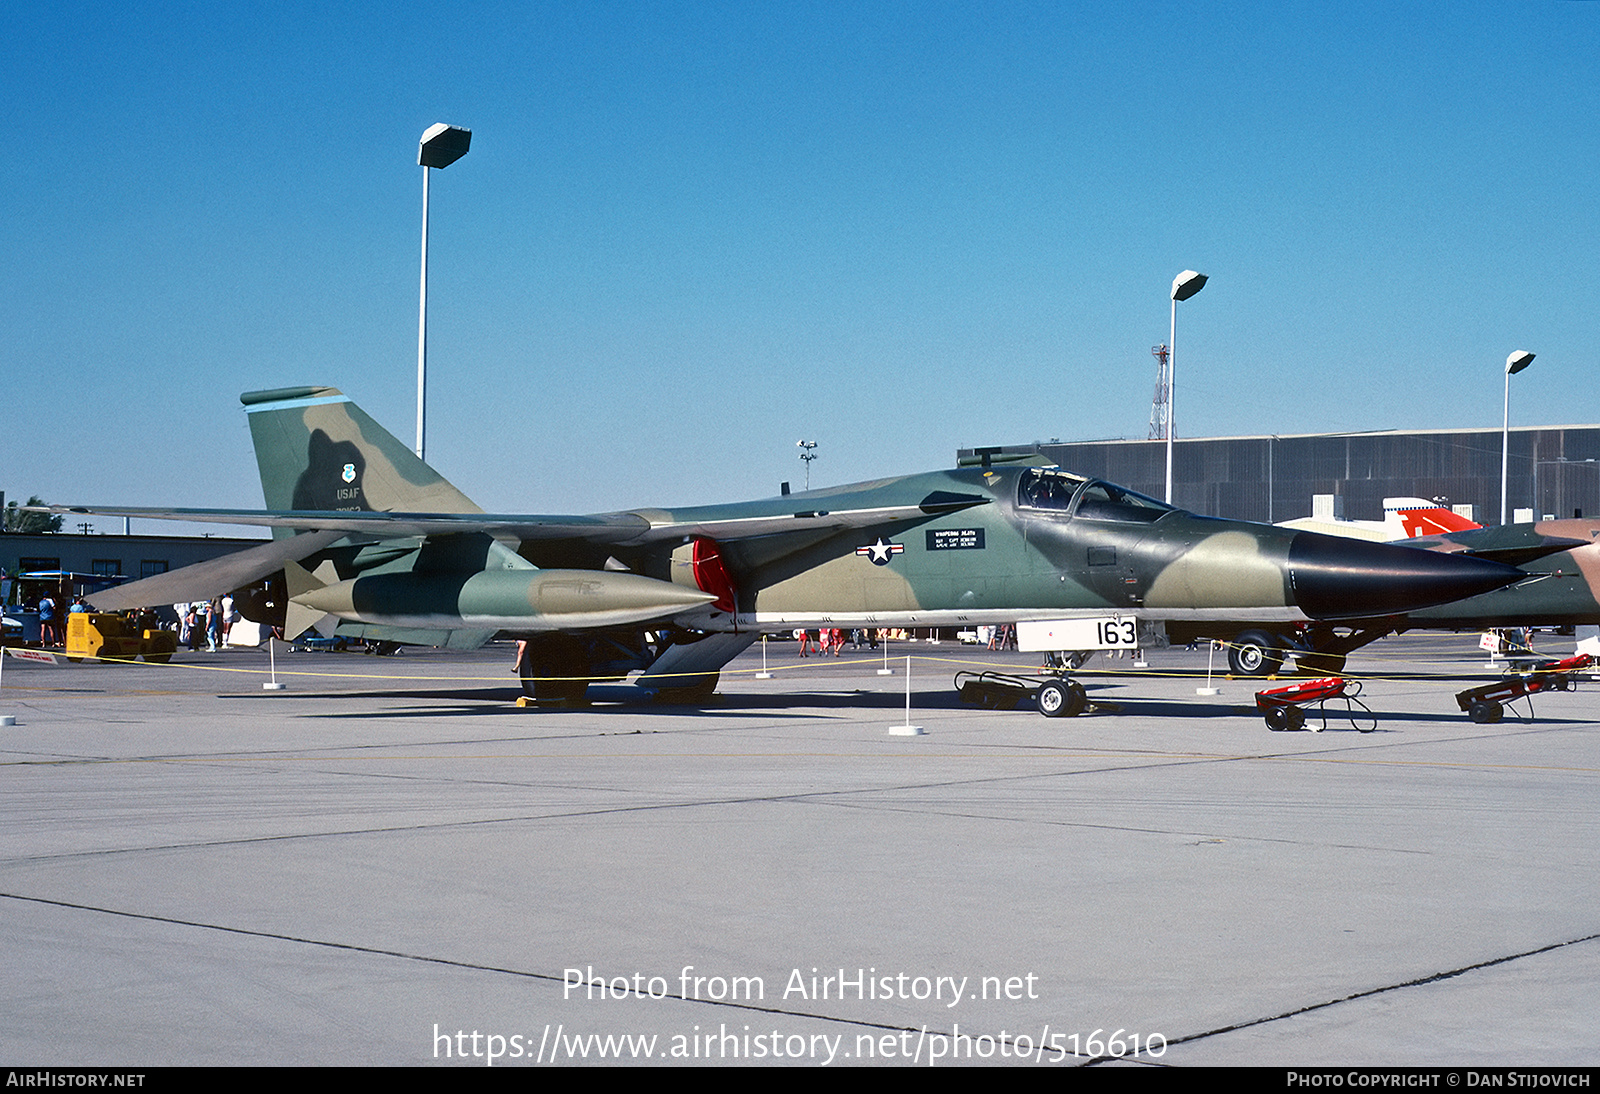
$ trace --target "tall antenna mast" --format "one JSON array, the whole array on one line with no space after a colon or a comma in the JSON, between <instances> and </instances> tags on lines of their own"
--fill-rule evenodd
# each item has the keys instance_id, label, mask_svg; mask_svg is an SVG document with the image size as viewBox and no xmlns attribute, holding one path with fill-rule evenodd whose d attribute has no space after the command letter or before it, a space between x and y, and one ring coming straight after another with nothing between
<instances>
[{"instance_id":1,"label":"tall antenna mast","mask_svg":"<svg viewBox=\"0 0 1600 1094\"><path fill-rule=\"evenodd\" d=\"M1151 352L1158 361L1158 374L1153 398L1148 439L1166 439L1170 427L1169 414L1169 405L1171 378L1169 368L1170 348L1163 344L1152 347Z\"/></svg>"}]
</instances>

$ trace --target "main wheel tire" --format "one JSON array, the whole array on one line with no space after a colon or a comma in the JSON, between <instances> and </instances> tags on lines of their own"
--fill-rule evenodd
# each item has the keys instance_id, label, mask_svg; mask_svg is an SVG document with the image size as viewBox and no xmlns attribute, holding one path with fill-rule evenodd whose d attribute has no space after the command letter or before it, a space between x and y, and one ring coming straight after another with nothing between
<instances>
[{"instance_id":1,"label":"main wheel tire","mask_svg":"<svg viewBox=\"0 0 1600 1094\"><path fill-rule=\"evenodd\" d=\"M1252 630L1237 635L1228 646L1228 658L1233 674L1241 676L1267 676L1273 674L1281 667L1284 656L1282 640L1264 631Z\"/></svg>"},{"instance_id":2,"label":"main wheel tire","mask_svg":"<svg viewBox=\"0 0 1600 1094\"><path fill-rule=\"evenodd\" d=\"M542 703L578 704L585 699L588 681L541 677L535 674L524 673L521 678L522 686L525 694Z\"/></svg>"},{"instance_id":3,"label":"main wheel tire","mask_svg":"<svg viewBox=\"0 0 1600 1094\"><path fill-rule=\"evenodd\" d=\"M589 680L578 678L586 675L586 668L576 656L562 656L574 654L575 645L569 640L558 640L537 644L530 642L517 666L524 693L542 703L580 704L584 701Z\"/></svg>"},{"instance_id":4,"label":"main wheel tire","mask_svg":"<svg viewBox=\"0 0 1600 1094\"><path fill-rule=\"evenodd\" d=\"M1036 695L1036 705L1039 712L1046 717L1074 717L1083 712L1087 704L1086 692L1082 685L1072 680L1048 681L1040 687Z\"/></svg>"}]
</instances>

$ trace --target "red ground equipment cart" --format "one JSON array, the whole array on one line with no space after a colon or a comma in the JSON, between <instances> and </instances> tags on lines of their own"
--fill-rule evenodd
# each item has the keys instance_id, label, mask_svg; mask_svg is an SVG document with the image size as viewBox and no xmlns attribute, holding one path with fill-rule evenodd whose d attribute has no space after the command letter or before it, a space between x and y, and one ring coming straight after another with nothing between
<instances>
[{"instance_id":1,"label":"red ground equipment cart","mask_svg":"<svg viewBox=\"0 0 1600 1094\"><path fill-rule=\"evenodd\" d=\"M1456 697L1459 706L1473 722L1484 724L1498 723L1503 719L1505 705L1518 698L1525 698L1542 691L1564 691L1576 688L1576 673L1594 665L1594 658L1586 653L1564 659L1542 662L1526 672L1509 674L1497 682L1459 692ZM1528 705L1530 719L1533 713L1530 697Z\"/></svg>"},{"instance_id":2,"label":"red ground equipment cart","mask_svg":"<svg viewBox=\"0 0 1600 1094\"><path fill-rule=\"evenodd\" d=\"M1322 725L1310 727L1313 732L1320 732L1327 727L1326 702L1341 699L1345 704L1345 714L1354 728L1363 733L1375 731L1377 723L1369 708L1357 698L1361 690L1361 683L1340 677L1328 677L1256 692L1256 704L1270 730L1289 731L1306 728L1306 707L1316 703ZM1363 712L1362 717L1353 713L1358 706Z\"/></svg>"}]
</instances>

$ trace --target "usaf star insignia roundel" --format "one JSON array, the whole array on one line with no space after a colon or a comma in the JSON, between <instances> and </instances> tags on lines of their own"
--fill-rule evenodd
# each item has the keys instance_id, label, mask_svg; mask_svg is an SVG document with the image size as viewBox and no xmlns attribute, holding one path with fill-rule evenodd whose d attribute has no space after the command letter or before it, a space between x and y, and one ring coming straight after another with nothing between
<instances>
[{"instance_id":1,"label":"usaf star insignia roundel","mask_svg":"<svg viewBox=\"0 0 1600 1094\"><path fill-rule=\"evenodd\" d=\"M874 544L857 548L855 553L859 556L866 556L876 565L887 565L893 556L904 552L904 544L887 542L880 536Z\"/></svg>"}]
</instances>

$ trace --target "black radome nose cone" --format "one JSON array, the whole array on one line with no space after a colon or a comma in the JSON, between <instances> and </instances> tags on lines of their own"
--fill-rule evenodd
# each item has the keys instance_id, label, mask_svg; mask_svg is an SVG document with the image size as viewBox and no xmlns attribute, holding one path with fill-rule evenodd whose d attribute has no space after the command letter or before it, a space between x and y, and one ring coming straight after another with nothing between
<instances>
[{"instance_id":1,"label":"black radome nose cone","mask_svg":"<svg viewBox=\"0 0 1600 1094\"><path fill-rule=\"evenodd\" d=\"M1395 545L1303 532L1292 539L1288 556L1291 586L1296 604L1312 618L1331 619L1394 615L1456 601L1509 585L1527 576L1523 571L1497 562Z\"/></svg>"}]
</instances>

